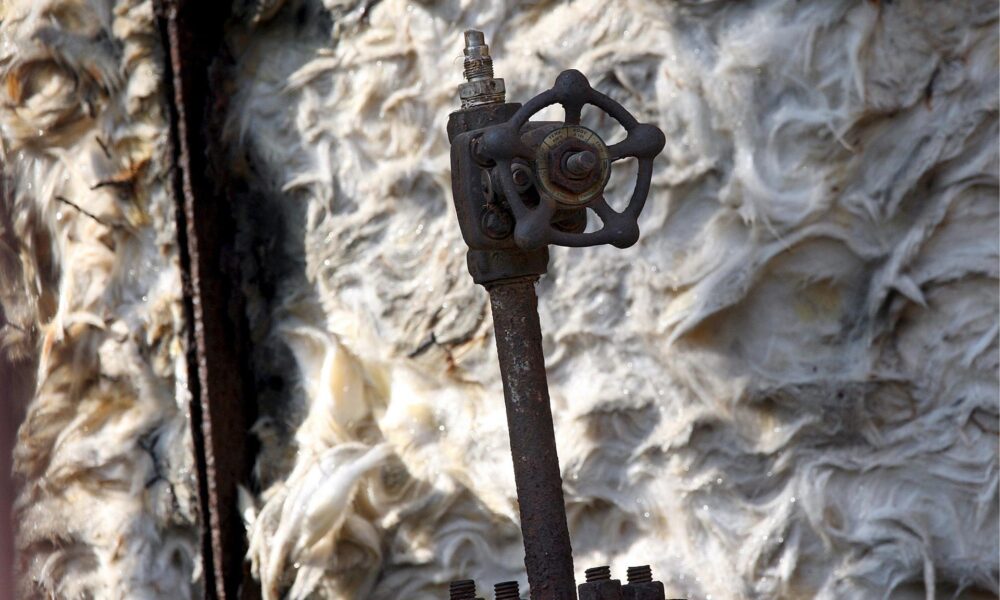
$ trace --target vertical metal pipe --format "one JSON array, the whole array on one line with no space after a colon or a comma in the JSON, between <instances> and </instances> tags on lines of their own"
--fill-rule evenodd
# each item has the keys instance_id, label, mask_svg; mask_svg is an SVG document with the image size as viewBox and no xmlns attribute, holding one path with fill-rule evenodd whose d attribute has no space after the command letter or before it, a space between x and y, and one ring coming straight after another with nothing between
<instances>
[{"instance_id":1,"label":"vertical metal pipe","mask_svg":"<svg viewBox=\"0 0 1000 600\"><path fill-rule=\"evenodd\" d=\"M576 600L572 553L566 515L542 346L542 339L534 286L537 276L488 284L504 392L511 448L525 550L525 560L531 600Z\"/></svg>"}]
</instances>

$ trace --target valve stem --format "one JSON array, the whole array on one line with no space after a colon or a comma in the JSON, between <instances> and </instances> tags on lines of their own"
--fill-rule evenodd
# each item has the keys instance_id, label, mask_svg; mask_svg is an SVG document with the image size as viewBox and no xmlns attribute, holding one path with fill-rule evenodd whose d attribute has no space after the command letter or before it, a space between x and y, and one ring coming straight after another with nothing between
<instances>
[{"instance_id":1,"label":"valve stem","mask_svg":"<svg viewBox=\"0 0 1000 600\"><path fill-rule=\"evenodd\" d=\"M475 30L467 30L464 34L465 41L463 71L466 82L459 85L459 92L462 108L466 109L489 104L501 104L505 102L505 87L503 78L494 78L493 61L483 32Z\"/></svg>"}]
</instances>

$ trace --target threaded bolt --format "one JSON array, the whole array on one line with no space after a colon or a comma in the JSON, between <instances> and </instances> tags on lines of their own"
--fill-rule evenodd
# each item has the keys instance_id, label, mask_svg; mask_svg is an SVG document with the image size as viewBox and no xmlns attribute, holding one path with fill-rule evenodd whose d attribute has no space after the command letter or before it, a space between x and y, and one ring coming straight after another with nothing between
<instances>
[{"instance_id":1,"label":"threaded bolt","mask_svg":"<svg viewBox=\"0 0 1000 600\"><path fill-rule=\"evenodd\" d=\"M578 179L583 178L590 174L597 165L597 157L593 152L585 150L573 153L567 156L566 161L566 169L567 173L571 178Z\"/></svg>"},{"instance_id":2,"label":"threaded bolt","mask_svg":"<svg viewBox=\"0 0 1000 600\"><path fill-rule=\"evenodd\" d=\"M611 578L610 566L601 566L585 570L585 574L586 582L593 582L610 580Z\"/></svg>"},{"instance_id":3,"label":"threaded bolt","mask_svg":"<svg viewBox=\"0 0 1000 600\"><path fill-rule=\"evenodd\" d=\"M516 187L519 192L525 192L532 184L530 170L527 166L521 164L514 164L511 169L512 179Z\"/></svg>"},{"instance_id":4,"label":"threaded bolt","mask_svg":"<svg viewBox=\"0 0 1000 600\"><path fill-rule=\"evenodd\" d=\"M495 600L520 600L519 585L517 581L510 581L506 582L498 583L494 585Z\"/></svg>"},{"instance_id":5,"label":"threaded bolt","mask_svg":"<svg viewBox=\"0 0 1000 600\"><path fill-rule=\"evenodd\" d=\"M628 567L627 572L627 579L629 584L638 583L645 583L652 582L652 571L650 565L644 565L642 566L638 566Z\"/></svg>"},{"instance_id":6,"label":"threaded bolt","mask_svg":"<svg viewBox=\"0 0 1000 600\"><path fill-rule=\"evenodd\" d=\"M493 77L493 61L489 51L489 47L485 42L484 32L473 30L469 30L464 33L465 44L464 53L464 75L467 81L488 79Z\"/></svg>"},{"instance_id":7,"label":"threaded bolt","mask_svg":"<svg viewBox=\"0 0 1000 600\"><path fill-rule=\"evenodd\" d=\"M494 77L493 60L483 32L474 30L469 30L464 33L464 56L463 71L466 82L459 85L459 95L463 110L483 105L494 104L501 104L505 102L505 87L503 79Z\"/></svg>"},{"instance_id":8,"label":"threaded bolt","mask_svg":"<svg viewBox=\"0 0 1000 600\"><path fill-rule=\"evenodd\" d=\"M514 227L514 222L512 216L504 209L492 204L487 206L482 215L480 226L483 232L492 239L500 240L508 237L513 233Z\"/></svg>"},{"instance_id":9,"label":"threaded bolt","mask_svg":"<svg viewBox=\"0 0 1000 600\"><path fill-rule=\"evenodd\" d=\"M457 581L451 581L449 588L449 596L450 600L475 600L476 592L476 585L474 580L459 580Z\"/></svg>"}]
</instances>

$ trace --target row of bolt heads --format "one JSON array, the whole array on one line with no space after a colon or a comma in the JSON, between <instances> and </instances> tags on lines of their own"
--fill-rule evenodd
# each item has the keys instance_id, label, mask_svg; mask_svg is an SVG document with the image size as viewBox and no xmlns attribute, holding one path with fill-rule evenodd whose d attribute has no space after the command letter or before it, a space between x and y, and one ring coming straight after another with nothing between
<instances>
[{"instance_id":1,"label":"row of bolt heads","mask_svg":"<svg viewBox=\"0 0 1000 600\"><path fill-rule=\"evenodd\" d=\"M586 582L578 586L579 600L666 600L663 583L652 580L652 571L649 565L627 568L627 584L623 586L620 581L611 579L611 571L609 565L589 569L585 571ZM451 581L449 593L450 600L483 600L477 596L476 583L472 580ZM496 584L494 588L495 600L521 600L518 581L509 581Z\"/></svg>"}]
</instances>

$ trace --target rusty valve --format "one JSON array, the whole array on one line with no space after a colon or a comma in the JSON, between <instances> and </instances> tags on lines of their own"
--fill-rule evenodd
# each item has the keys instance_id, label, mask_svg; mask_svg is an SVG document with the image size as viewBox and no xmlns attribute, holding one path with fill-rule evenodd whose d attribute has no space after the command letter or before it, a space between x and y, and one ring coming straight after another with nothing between
<instances>
[{"instance_id":1,"label":"rusty valve","mask_svg":"<svg viewBox=\"0 0 1000 600\"><path fill-rule=\"evenodd\" d=\"M665 135L653 124L641 123L618 102L591 87L586 77L577 70L566 70L557 77L553 87L522 104L506 102L503 80L494 78L492 58L482 32L468 31L465 35L465 73L467 81L459 86L463 109L452 114L447 128L452 146L452 175L455 206L463 236L469 248L469 266L476 283L545 273L548 244L577 247L609 244L622 248L632 246L639 238L638 219L649 193L654 159L665 146ZM632 157L638 162L637 178L627 206L620 212L611 207L604 196L614 162ZM581 124L581 113L588 104L609 114L627 132L624 141L608 146L598 134ZM531 117L554 103L563 105L564 121L531 121ZM588 208L602 221L597 231L586 232Z\"/></svg>"},{"instance_id":2,"label":"rusty valve","mask_svg":"<svg viewBox=\"0 0 1000 600\"><path fill-rule=\"evenodd\" d=\"M489 292L505 400L531 600L577 600L577 590L547 383L534 283L547 271L548 245L583 246L610 244L623 248L633 245L639 237L638 218L650 189L653 160L665 145L664 135L657 127L639 122L622 105L592 88L582 73L571 69L559 75L553 87L521 105L506 102L503 80L494 78L492 60L482 32L468 31L465 35L465 82L458 87L462 108L449 116L454 204L463 238L468 246L468 266L475 282L484 285ZM628 585L610 579L610 570L606 567L587 571L587 582L579 586L579 600L663 600L663 584L652 582L648 566L630 570ZM613 162L629 156L638 160L638 177L628 205L621 213L613 210L603 197ZM581 111L588 103L606 112L627 130L627 138L608 147L598 134L580 124ZM565 108L565 122L530 121L541 109L557 103ZM475 599L475 583L467 580L452 583L452 599ZM495 600L519 599L518 583L506 582L495 587ZM604 223L599 230L586 233L587 209L592 209Z\"/></svg>"},{"instance_id":3,"label":"rusty valve","mask_svg":"<svg viewBox=\"0 0 1000 600\"><path fill-rule=\"evenodd\" d=\"M664 147L665 137L661 130L651 124L641 123L616 101L591 87L585 76L577 70L567 70L559 75L553 87L525 103L508 122L487 128L482 134L482 155L496 163L496 170L506 200L515 218L514 240L518 247L528 250L551 244L567 246L585 246L609 244L624 248L633 245L639 237L638 218L649 192L653 160ZM638 159L638 177L629 203L622 213L613 210L602 195L610 176L611 162L630 157ZM581 110L587 104L598 107L614 118L627 132L626 139L609 147L596 133L580 124ZM553 216L561 209L592 208L604 224L598 231L586 233L561 230L552 226ZM517 157L531 165L537 183L539 202L532 207L518 189L512 175L512 163ZM559 103L565 109L565 122L552 127L533 128L526 128L530 118L544 108Z\"/></svg>"}]
</instances>

